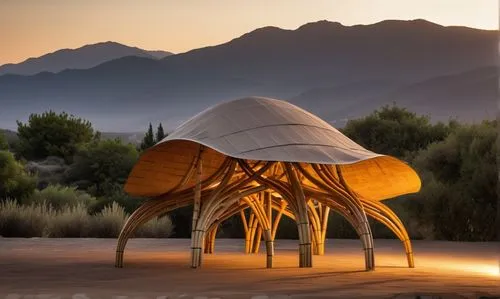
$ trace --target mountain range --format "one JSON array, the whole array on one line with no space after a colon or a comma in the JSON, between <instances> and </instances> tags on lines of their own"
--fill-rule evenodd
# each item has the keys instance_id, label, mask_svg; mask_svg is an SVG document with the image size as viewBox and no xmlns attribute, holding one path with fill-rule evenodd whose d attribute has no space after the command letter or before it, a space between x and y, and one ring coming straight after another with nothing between
<instances>
[{"instance_id":1,"label":"mountain range","mask_svg":"<svg viewBox=\"0 0 500 299\"><path fill-rule=\"evenodd\" d=\"M287 30L274 27L260 28L220 45L202 48L158 59L144 55L131 55L107 61L86 69L69 69L54 73L44 72L29 76L15 75L0 75L0 127L14 129L16 119L25 120L29 114L50 109L58 111L63 110L89 119L98 129L108 131L136 131L146 128L149 122L161 122L171 129L197 112L218 102L251 95L274 97L290 101L341 127L348 119L362 116L383 105L393 103L406 107L416 112L430 115L434 121L455 118L465 121L477 121L495 116L498 75L497 68L497 48L498 32L455 26L446 27L423 20L402 21L386 20L375 24L348 26L335 22L322 21L306 24L294 30Z\"/></svg>"},{"instance_id":2,"label":"mountain range","mask_svg":"<svg viewBox=\"0 0 500 299\"><path fill-rule=\"evenodd\" d=\"M173 54L170 52L157 50L153 51L144 50L136 47L131 47L118 43L109 41L100 43L88 45L75 49L63 49L35 58L30 58L20 63L14 64L6 64L0 66L0 75L10 74L25 75L34 75L43 72L51 72L56 73L68 69L86 69L91 68L108 61L128 56L133 56L144 57L154 59L161 59Z\"/></svg>"}]
</instances>

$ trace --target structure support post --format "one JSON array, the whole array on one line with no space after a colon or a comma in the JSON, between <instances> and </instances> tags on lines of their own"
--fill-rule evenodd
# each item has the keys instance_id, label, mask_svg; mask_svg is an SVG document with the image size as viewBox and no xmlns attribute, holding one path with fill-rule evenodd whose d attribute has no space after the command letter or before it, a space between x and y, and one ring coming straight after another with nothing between
<instances>
[{"instance_id":1,"label":"structure support post","mask_svg":"<svg viewBox=\"0 0 500 299\"><path fill-rule=\"evenodd\" d=\"M215 240L218 228L218 225L214 225L207 233L206 235L204 247L204 253L207 254L214 254Z\"/></svg>"},{"instance_id":2,"label":"structure support post","mask_svg":"<svg viewBox=\"0 0 500 299\"><path fill-rule=\"evenodd\" d=\"M308 201L309 213L309 218L311 225L313 245L313 253L316 255L324 255L325 242L326 236L326 231L328 219L330 208L321 204L321 203L314 200Z\"/></svg>"},{"instance_id":3,"label":"structure support post","mask_svg":"<svg viewBox=\"0 0 500 299\"><path fill-rule=\"evenodd\" d=\"M312 248L311 231L309 226L309 222L306 199L301 185L294 168L288 163L283 163L288 179L293 191L294 197L291 199L294 200L295 207L296 221L298 226L299 240L299 267L312 267Z\"/></svg>"},{"instance_id":4,"label":"structure support post","mask_svg":"<svg viewBox=\"0 0 500 299\"><path fill-rule=\"evenodd\" d=\"M259 230L256 236L254 235L254 239L253 248L251 252L258 252L258 249L254 246L260 244L260 240L263 235L266 246L266 268L272 268L273 264L274 248L274 244L271 229L272 231L271 223L267 217L268 215L264 206L264 197L261 193L260 196L250 196L244 199L248 205L251 209L252 213L251 215L254 215L254 221L258 223Z\"/></svg>"},{"instance_id":5,"label":"structure support post","mask_svg":"<svg viewBox=\"0 0 500 299\"><path fill-rule=\"evenodd\" d=\"M365 205L367 214L376 220L383 224L388 228L400 239L403 244L406 253L408 265L411 269L415 267L413 254L411 242L408 234L403 224L399 218L391 209L380 202L369 201L361 199L363 205Z\"/></svg>"},{"instance_id":6,"label":"structure support post","mask_svg":"<svg viewBox=\"0 0 500 299\"><path fill-rule=\"evenodd\" d=\"M191 243L191 268L197 268L201 266L202 252L203 242L204 236L204 232L197 230L199 215L200 217L201 203L201 188L202 166L202 161L201 158L198 162L196 172L196 181L194 198L193 213L192 220Z\"/></svg>"}]
</instances>

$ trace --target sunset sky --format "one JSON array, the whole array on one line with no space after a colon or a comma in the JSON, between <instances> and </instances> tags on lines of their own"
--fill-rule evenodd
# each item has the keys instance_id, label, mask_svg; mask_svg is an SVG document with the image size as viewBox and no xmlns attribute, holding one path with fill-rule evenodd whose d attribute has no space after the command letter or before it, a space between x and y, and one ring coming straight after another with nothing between
<instances>
[{"instance_id":1,"label":"sunset sky","mask_svg":"<svg viewBox=\"0 0 500 299\"><path fill-rule=\"evenodd\" d=\"M405 20L421 18L444 25L460 25L484 29L498 29L498 0L492 0L272 0L211 0L149 0L145 1L125 0L0 0L0 64L20 62L30 57L36 57L63 48L76 48L82 45L110 40L150 50L160 49L178 53L205 46L220 44L257 28L270 25L288 29L294 29L305 23L321 20L338 21L345 25L362 24L370 24L386 19L401 19Z\"/></svg>"}]
</instances>

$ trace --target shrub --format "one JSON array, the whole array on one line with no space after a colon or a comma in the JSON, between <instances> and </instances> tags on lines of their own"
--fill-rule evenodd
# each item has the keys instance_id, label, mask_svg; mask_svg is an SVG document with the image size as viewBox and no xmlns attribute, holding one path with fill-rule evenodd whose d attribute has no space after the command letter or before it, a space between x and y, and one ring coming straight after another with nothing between
<instances>
[{"instance_id":1,"label":"shrub","mask_svg":"<svg viewBox=\"0 0 500 299\"><path fill-rule=\"evenodd\" d=\"M77 190L76 187L68 187L57 185L52 185L40 191L36 189L35 193L31 196L22 202L28 204L34 203L35 204L40 204L44 203L55 209L57 211L61 211L67 208L71 208L80 205L86 208L96 199L83 191Z\"/></svg>"},{"instance_id":2,"label":"shrub","mask_svg":"<svg viewBox=\"0 0 500 299\"><path fill-rule=\"evenodd\" d=\"M128 175L133 166L137 161L139 154L134 146L129 144L127 145L123 144L118 140L104 140L90 143L79 149L74 158L74 163L71 165L66 174L66 183L75 184L81 188L85 188L89 192L97 197L110 195L117 191L122 189Z\"/></svg>"},{"instance_id":3,"label":"shrub","mask_svg":"<svg viewBox=\"0 0 500 299\"><path fill-rule=\"evenodd\" d=\"M20 162L16 161L13 154L7 151L0 151L0 199L12 198L17 199L22 199L32 194L36 186L36 178L30 175L25 171L24 167Z\"/></svg>"},{"instance_id":4,"label":"shrub","mask_svg":"<svg viewBox=\"0 0 500 299\"><path fill-rule=\"evenodd\" d=\"M114 238L118 237L119 233L125 222L127 217L123 207L121 207L118 203L114 202L109 206L104 207L102 211L94 216L93 215L93 220L91 234L93 237L106 238Z\"/></svg>"},{"instance_id":5,"label":"shrub","mask_svg":"<svg viewBox=\"0 0 500 299\"><path fill-rule=\"evenodd\" d=\"M145 200L142 198L132 197L127 194L123 191L123 187L119 187L116 191L112 192L107 196L100 197L89 206L89 212L92 214L97 214L101 212L105 207L110 206L115 202L119 204L120 206L124 208L125 213L130 214L134 212L141 204Z\"/></svg>"},{"instance_id":6,"label":"shrub","mask_svg":"<svg viewBox=\"0 0 500 299\"><path fill-rule=\"evenodd\" d=\"M344 134L362 146L378 153L391 155L400 158L405 158L414 152L425 148L431 143L445 139L458 125L455 121L451 121L447 124L440 123L432 124L427 116L420 116L405 109L394 105L395 106L385 106L365 117L358 119L350 120L342 130Z\"/></svg>"},{"instance_id":7,"label":"shrub","mask_svg":"<svg viewBox=\"0 0 500 299\"><path fill-rule=\"evenodd\" d=\"M135 237L142 238L165 238L169 237L172 233L174 227L173 227L171 219L166 215L162 217L156 217L139 227L134 235Z\"/></svg>"},{"instance_id":8,"label":"shrub","mask_svg":"<svg viewBox=\"0 0 500 299\"><path fill-rule=\"evenodd\" d=\"M14 200L7 200L0 203L0 236L5 237L44 237L67 238L92 237L101 238L117 238L128 216L123 209L118 203L114 202L109 206L107 206L99 213L93 216L88 214L87 208L82 202L72 205L64 206L59 210L55 210L51 205L44 202L33 202L28 205L24 205L20 204ZM173 230L172 222L168 216L155 218L140 226L134 237L149 238L165 238L170 236Z\"/></svg>"},{"instance_id":9,"label":"shrub","mask_svg":"<svg viewBox=\"0 0 500 299\"><path fill-rule=\"evenodd\" d=\"M438 239L457 241L492 241L495 237L496 229L494 225L497 207L497 184L498 176L496 143L497 139L497 131L496 122L485 122L480 124L460 127L443 141L431 145L417 155L413 162L422 177L423 184L422 191L412 197L416 199L414 205L415 218L422 224L432 224L432 235Z\"/></svg>"},{"instance_id":10,"label":"shrub","mask_svg":"<svg viewBox=\"0 0 500 299\"><path fill-rule=\"evenodd\" d=\"M48 223L55 217L55 211L45 205L37 205L33 204L29 205L20 205L14 200L8 200L0 203L0 235L4 237L40 237L45 236Z\"/></svg>"},{"instance_id":11,"label":"shrub","mask_svg":"<svg viewBox=\"0 0 500 299\"><path fill-rule=\"evenodd\" d=\"M45 188L49 185L53 185L63 183L64 175L69 166L65 164L64 159L58 157L50 156L43 160L39 161L30 161L26 163L26 168L28 172L37 174L37 184L39 189Z\"/></svg>"},{"instance_id":12,"label":"shrub","mask_svg":"<svg viewBox=\"0 0 500 299\"><path fill-rule=\"evenodd\" d=\"M0 131L0 150L7 150L9 149L9 145L5 137L4 138L4 133Z\"/></svg>"},{"instance_id":13,"label":"shrub","mask_svg":"<svg viewBox=\"0 0 500 299\"><path fill-rule=\"evenodd\" d=\"M56 214L48 223L47 235L48 237L65 238L69 238L90 237L89 233L92 225L92 217L87 212L87 208L82 204L80 203L74 206L67 206Z\"/></svg>"}]
</instances>

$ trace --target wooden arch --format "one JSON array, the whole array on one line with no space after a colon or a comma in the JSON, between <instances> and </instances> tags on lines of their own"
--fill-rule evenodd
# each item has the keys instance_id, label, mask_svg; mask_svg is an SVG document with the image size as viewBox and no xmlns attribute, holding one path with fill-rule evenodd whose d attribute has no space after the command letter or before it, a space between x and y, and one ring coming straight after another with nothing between
<instances>
[{"instance_id":1,"label":"wooden arch","mask_svg":"<svg viewBox=\"0 0 500 299\"><path fill-rule=\"evenodd\" d=\"M262 237L266 245L266 267L273 267L274 243L277 227L282 215L290 217L297 223L299 239L299 267L312 267L312 253L323 254L328 214L331 210L343 216L355 229L361 240L365 257L365 270L375 270L373 238L367 217L371 217L388 227L403 243L407 257L409 267L414 267L413 255L409 238L404 226L398 217L386 206L380 202L365 199L351 189L344 178L341 167L334 165L286 162L260 161L250 161L226 156L219 168L208 176L203 176L203 153L204 147L200 145L198 154L178 185L166 194L150 199L140 206L127 220L118 238L115 267L123 267L124 250L129 238L140 225L157 216L181 207L193 204L191 243L191 267L196 268L202 266L202 254L213 252L216 232L219 224L233 215L239 214L245 216L244 225L246 236L246 253L255 252ZM182 189L191 179L195 181L194 188ZM244 212L245 208L251 211L247 220ZM274 220L272 216L273 209L279 212Z\"/></svg>"}]
</instances>

